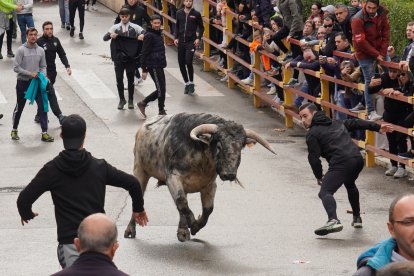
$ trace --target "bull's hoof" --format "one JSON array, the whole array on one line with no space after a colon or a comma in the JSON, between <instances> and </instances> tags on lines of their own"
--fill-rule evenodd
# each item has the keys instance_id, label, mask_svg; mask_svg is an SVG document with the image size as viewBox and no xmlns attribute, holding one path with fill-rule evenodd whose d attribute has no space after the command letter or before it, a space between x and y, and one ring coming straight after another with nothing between
<instances>
[{"instance_id":1,"label":"bull's hoof","mask_svg":"<svg viewBox=\"0 0 414 276\"><path fill-rule=\"evenodd\" d=\"M186 228L179 228L177 231L177 237L180 242L184 242L188 240L190 240L190 231Z\"/></svg>"},{"instance_id":2,"label":"bull's hoof","mask_svg":"<svg viewBox=\"0 0 414 276\"><path fill-rule=\"evenodd\" d=\"M199 224L196 222L194 222L191 227L191 235L196 235L196 234L200 229Z\"/></svg>"},{"instance_id":3,"label":"bull's hoof","mask_svg":"<svg viewBox=\"0 0 414 276\"><path fill-rule=\"evenodd\" d=\"M136 237L136 232L135 227L128 226L125 231L124 234L124 238L130 238L132 239Z\"/></svg>"}]
</instances>

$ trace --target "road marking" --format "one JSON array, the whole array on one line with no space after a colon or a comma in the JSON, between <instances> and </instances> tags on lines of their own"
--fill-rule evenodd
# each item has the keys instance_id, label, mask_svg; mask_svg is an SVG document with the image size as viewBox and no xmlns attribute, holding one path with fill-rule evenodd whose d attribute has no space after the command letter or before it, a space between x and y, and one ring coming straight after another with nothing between
<instances>
[{"instance_id":1,"label":"road marking","mask_svg":"<svg viewBox=\"0 0 414 276\"><path fill-rule=\"evenodd\" d=\"M147 79L136 86L135 85L135 90L136 90L140 93L145 97L146 97L156 90L155 84L149 74L148 73ZM171 97L171 95L166 92L166 98ZM124 92L127 93L127 91ZM168 85L167 86L168 88Z\"/></svg>"},{"instance_id":2,"label":"road marking","mask_svg":"<svg viewBox=\"0 0 414 276\"><path fill-rule=\"evenodd\" d=\"M88 94L91 98L95 99L112 98L117 98L114 94L99 78L92 70L82 70L72 69L72 76L78 83Z\"/></svg>"},{"instance_id":3,"label":"road marking","mask_svg":"<svg viewBox=\"0 0 414 276\"><path fill-rule=\"evenodd\" d=\"M62 98L56 89L55 87L55 94L58 101L62 101Z\"/></svg>"},{"instance_id":4,"label":"road marking","mask_svg":"<svg viewBox=\"0 0 414 276\"><path fill-rule=\"evenodd\" d=\"M195 92L196 95L203 97L205 97L224 96L225 95L221 93L207 82L198 76L198 75L194 74ZM174 77L181 83L184 85L184 82L179 68L166 68L166 71L172 75Z\"/></svg>"},{"instance_id":5,"label":"road marking","mask_svg":"<svg viewBox=\"0 0 414 276\"><path fill-rule=\"evenodd\" d=\"M2 92L1 91L0 89L0 103L3 104L7 103L7 101Z\"/></svg>"}]
</instances>

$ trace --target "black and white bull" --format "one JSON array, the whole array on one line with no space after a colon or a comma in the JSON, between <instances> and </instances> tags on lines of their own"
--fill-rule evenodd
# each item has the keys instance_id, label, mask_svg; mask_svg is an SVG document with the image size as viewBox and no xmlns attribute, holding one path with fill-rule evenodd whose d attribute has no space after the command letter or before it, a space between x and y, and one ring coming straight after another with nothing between
<instances>
[{"instance_id":1,"label":"black and white bull","mask_svg":"<svg viewBox=\"0 0 414 276\"><path fill-rule=\"evenodd\" d=\"M270 151L275 153L269 143L252 130L244 129L242 125L229 121L217 116L208 114L195 114L179 113L181 114L154 117L151 121L147 121L137 132L134 151L134 174L139 181L144 194L150 176L158 179L158 185L167 185L179 212L180 217L177 234L178 240L185 241L190 239L189 227L193 236L206 225L209 216L213 210L217 174L224 181L237 181L236 177L241 158L241 150L248 144L258 142ZM188 205L186 194L200 192L202 207L202 215L196 220ZM125 238L134 238L136 234L135 222L132 218L124 234Z\"/></svg>"}]
</instances>

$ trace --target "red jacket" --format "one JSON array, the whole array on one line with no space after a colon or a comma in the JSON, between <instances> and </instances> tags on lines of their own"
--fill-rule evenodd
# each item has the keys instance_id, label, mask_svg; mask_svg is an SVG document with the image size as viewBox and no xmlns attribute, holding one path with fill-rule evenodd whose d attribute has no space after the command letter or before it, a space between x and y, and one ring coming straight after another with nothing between
<instances>
[{"instance_id":1,"label":"red jacket","mask_svg":"<svg viewBox=\"0 0 414 276\"><path fill-rule=\"evenodd\" d=\"M380 55L384 58L387 54L387 50L390 40L390 26L388 18L388 12L382 5L378 9L377 14L374 18L370 18L363 7L353 18L351 22L353 38L353 44L355 51L356 58L359 60L371 58L376 58Z\"/></svg>"}]
</instances>

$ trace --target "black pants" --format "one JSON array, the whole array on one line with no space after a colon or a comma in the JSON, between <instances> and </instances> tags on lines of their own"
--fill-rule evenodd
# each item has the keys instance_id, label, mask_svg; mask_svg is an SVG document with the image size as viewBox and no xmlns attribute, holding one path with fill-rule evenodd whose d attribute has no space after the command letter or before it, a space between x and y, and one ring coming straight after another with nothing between
<instances>
[{"instance_id":1,"label":"black pants","mask_svg":"<svg viewBox=\"0 0 414 276\"><path fill-rule=\"evenodd\" d=\"M186 42L180 42L178 45L178 60L180 71L184 80L185 83L190 82L188 81L193 82L194 77L193 60L195 49L194 41L190 41Z\"/></svg>"},{"instance_id":2,"label":"black pants","mask_svg":"<svg viewBox=\"0 0 414 276\"><path fill-rule=\"evenodd\" d=\"M359 192L355 184L355 182L363 168L364 162L362 157L358 157L347 160L345 163L335 165L329 168L323 179L320 191L318 195L322 202L328 216L328 220L334 219L338 220L336 210L336 202L333 196L336 191L344 184L347 190L348 195L348 199L352 208L353 214L355 216L360 216Z\"/></svg>"},{"instance_id":3,"label":"black pants","mask_svg":"<svg viewBox=\"0 0 414 276\"><path fill-rule=\"evenodd\" d=\"M74 0L76 1L71 1L69 2L69 6L70 22L71 28L74 28L74 22L76 11L76 9L78 9L80 25L80 32L83 32L84 26L85 5L85 4L84 0Z\"/></svg>"},{"instance_id":4,"label":"black pants","mask_svg":"<svg viewBox=\"0 0 414 276\"><path fill-rule=\"evenodd\" d=\"M399 153L403 153L407 152L407 135L396 131L395 131L391 133L386 133L387 138L389 145L389 152L396 155ZM384 111L383 117L385 122L400 126L405 126L405 123L404 119L406 118L405 114L390 114L390 112ZM390 160L391 165L393 166L397 166L398 162L394 160ZM405 168L405 165L401 163L400 166L404 168Z\"/></svg>"},{"instance_id":5,"label":"black pants","mask_svg":"<svg viewBox=\"0 0 414 276\"><path fill-rule=\"evenodd\" d=\"M156 88L156 90L146 97L143 101L146 104L157 99L158 99L158 103L159 111L164 111L164 107L166 90L166 85L165 76L163 68L152 68L154 69L149 69L149 73L155 84Z\"/></svg>"},{"instance_id":6,"label":"black pants","mask_svg":"<svg viewBox=\"0 0 414 276\"><path fill-rule=\"evenodd\" d=\"M62 115L62 113L59 106L55 91L54 86L53 86L56 80L57 72L55 71L48 71L47 73L48 79L49 77L50 82L47 87L48 97L49 104L54 115L59 118L60 115ZM39 112L38 112L36 116L40 116Z\"/></svg>"},{"instance_id":7,"label":"black pants","mask_svg":"<svg viewBox=\"0 0 414 276\"><path fill-rule=\"evenodd\" d=\"M128 82L128 98L129 100L133 100L134 90L134 75L136 67L136 65L134 61L130 62L114 62L117 85L118 92L120 100L125 100L124 91L124 86L123 79L124 71L126 71L126 74Z\"/></svg>"},{"instance_id":8,"label":"black pants","mask_svg":"<svg viewBox=\"0 0 414 276\"><path fill-rule=\"evenodd\" d=\"M9 24L9 29L4 33L1 35L0 36L0 53L1 53L3 42L4 36L6 32L6 35L7 51L11 52L12 50L12 39L14 22L11 18Z\"/></svg>"},{"instance_id":9,"label":"black pants","mask_svg":"<svg viewBox=\"0 0 414 276\"><path fill-rule=\"evenodd\" d=\"M16 92L17 102L14 110L12 119L13 121L13 129L17 129L19 124L20 118L26 103L26 99L24 98L25 92L30 85L30 81L17 80L16 88ZM37 111L39 115L40 123L42 132L47 132L48 127L48 123L47 114L44 110L40 91L38 91L36 99L37 107Z\"/></svg>"},{"instance_id":10,"label":"black pants","mask_svg":"<svg viewBox=\"0 0 414 276\"><path fill-rule=\"evenodd\" d=\"M289 34L289 29L285 26L275 34L272 39L276 44L284 53L288 52L288 50L282 41L282 39L286 38ZM294 59L298 56L302 54L302 52L300 46L292 43L291 46L292 58ZM302 31L301 31L294 33L295 34L291 37L295 39L300 39L302 35ZM298 70L294 70L293 75L293 77L297 79L299 75L299 71Z\"/></svg>"}]
</instances>

